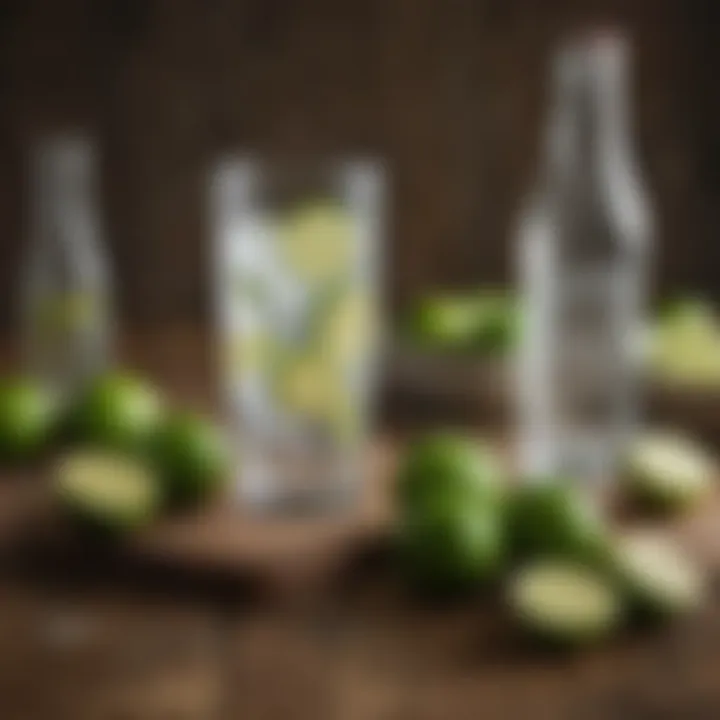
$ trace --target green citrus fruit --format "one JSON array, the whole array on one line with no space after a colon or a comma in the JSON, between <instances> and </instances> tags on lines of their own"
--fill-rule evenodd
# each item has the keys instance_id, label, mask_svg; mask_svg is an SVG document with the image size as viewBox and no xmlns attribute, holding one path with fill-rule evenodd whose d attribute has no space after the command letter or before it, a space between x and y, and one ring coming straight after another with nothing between
<instances>
[{"instance_id":1,"label":"green citrus fruit","mask_svg":"<svg viewBox=\"0 0 720 720\"><path fill-rule=\"evenodd\" d=\"M113 536L135 529L148 523L156 517L159 504L159 487L155 477L148 467L136 459L112 452L82 449L74 452L60 459L54 470L54 492L61 506L68 515L82 526Z\"/></svg>"},{"instance_id":2,"label":"green citrus fruit","mask_svg":"<svg viewBox=\"0 0 720 720\"><path fill-rule=\"evenodd\" d=\"M670 539L654 531L637 531L618 540L614 546L613 565L614 575L636 611L647 618L658 618L687 613L697 609L707 597L708 586L706 574L688 555Z\"/></svg>"},{"instance_id":3,"label":"green citrus fruit","mask_svg":"<svg viewBox=\"0 0 720 720\"><path fill-rule=\"evenodd\" d=\"M82 395L78 403L72 410L70 421L72 435L76 441L114 448L136 450L148 447L164 416L163 400L159 391L150 383L129 375L119 373L107 375L95 381Z\"/></svg>"},{"instance_id":4,"label":"green citrus fruit","mask_svg":"<svg viewBox=\"0 0 720 720\"><path fill-rule=\"evenodd\" d=\"M505 551L502 522L498 514L491 508L480 509L467 504L458 503L423 509L408 516L401 523L399 541L400 555L405 571L410 579L419 589L435 594L452 594L474 589L498 575L502 567Z\"/></svg>"},{"instance_id":5,"label":"green citrus fruit","mask_svg":"<svg viewBox=\"0 0 720 720\"><path fill-rule=\"evenodd\" d=\"M475 326L472 334L471 345L474 350L493 355L499 355L511 349L515 344L518 335L519 325L519 312L513 299L503 292L482 291L475 295L474 303L475 311Z\"/></svg>"},{"instance_id":6,"label":"green citrus fruit","mask_svg":"<svg viewBox=\"0 0 720 720\"><path fill-rule=\"evenodd\" d=\"M511 545L516 556L523 557L553 556L594 564L602 561L607 551L609 533L597 509L581 491L568 483L559 481L546 481L523 485L515 489L508 504L508 527Z\"/></svg>"},{"instance_id":7,"label":"green citrus fruit","mask_svg":"<svg viewBox=\"0 0 720 720\"><path fill-rule=\"evenodd\" d=\"M655 433L638 439L630 449L625 468L625 484L631 496L641 504L671 512L682 511L694 506L708 496L714 485L716 465L704 450L680 435L668 433Z\"/></svg>"},{"instance_id":8,"label":"green citrus fruit","mask_svg":"<svg viewBox=\"0 0 720 720\"><path fill-rule=\"evenodd\" d=\"M47 447L52 439L56 429L57 415L57 404L50 393L38 384L26 379L12 380L0 387L0 457L10 460L25 460L41 454Z\"/></svg>"},{"instance_id":9,"label":"green citrus fruit","mask_svg":"<svg viewBox=\"0 0 720 720\"><path fill-rule=\"evenodd\" d=\"M499 461L488 448L465 437L446 432L432 434L414 443L409 449L400 465L397 489L401 509L406 512L441 506L447 503L468 503L475 507L489 504L495 506L503 491L503 477Z\"/></svg>"},{"instance_id":10,"label":"green citrus fruit","mask_svg":"<svg viewBox=\"0 0 720 720\"><path fill-rule=\"evenodd\" d=\"M525 631L534 636L554 644L569 645L588 645L605 639L618 629L623 619L624 609L621 595L609 580L587 567L555 559L538 561L521 569L508 585L508 606L515 619Z\"/></svg>"},{"instance_id":11,"label":"green citrus fruit","mask_svg":"<svg viewBox=\"0 0 720 720\"><path fill-rule=\"evenodd\" d=\"M441 350L450 350L465 349L471 342L476 328L477 314L475 303L464 295L448 295L446 296L434 296L423 299L415 309L411 319L411 331L413 339L419 344L426 347Z\"/></svg>"},{"instance_id":12,"label":"green citrus fruit","mask_svg":"<svg viewBox=\"0 0 720 720\"><path fill-rule=\"evenodd\" d=\"M188 504L198 502L208 497L224 483L228 477L230 462L230 455L226 440L220 430L210 422L202 418L186 414L169 418L157 434L154 447L154 453L166 499L171 504Z\"/></svg>"}]
</instances>

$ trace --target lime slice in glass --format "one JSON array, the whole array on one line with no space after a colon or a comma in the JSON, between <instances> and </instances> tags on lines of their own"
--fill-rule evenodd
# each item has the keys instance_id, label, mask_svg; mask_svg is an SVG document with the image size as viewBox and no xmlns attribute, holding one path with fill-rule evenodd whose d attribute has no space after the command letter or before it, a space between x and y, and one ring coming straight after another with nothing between
<instances>
[{"instance_id":1,"label":"lime slice in glass","mask_svg":"<svg viewBox=\"0 0 720 720\"><path fill-rule=\"evenodd\" d=\"M353 257L354 231L352 219L340 206L326 201L304 205L285 216L278 225L277 231L280 248L287 264L302 280L310 282L322 282L342 274L352 263Z\"/></svg>"}]
</instances>

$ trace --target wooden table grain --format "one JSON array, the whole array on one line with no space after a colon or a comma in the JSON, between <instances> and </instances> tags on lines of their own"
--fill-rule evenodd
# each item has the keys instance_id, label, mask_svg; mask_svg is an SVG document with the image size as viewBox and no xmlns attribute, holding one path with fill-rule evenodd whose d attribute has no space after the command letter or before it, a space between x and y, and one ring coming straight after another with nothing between
<instances>
[{"instance_id":1,"label":"wooden table grain","mask_svg":"<svg viewBox=\"0 0 720 720\"><path fill-rule=\"evenodd\" d=\"M97 584L91 580L46 583L4 579L0 607L0 707L6 720L202 719L267 718L337 720L481 718L538 718L559 719L714 718L720 716L720 614L715 604L697 616L666 629L638 631L598 649L570 655L541 652L515 636L492 599L481 599L453 608L420 607L389 580L376 577L354 583L351 597L346 593L275 607L238 598L198 597L197 589L185 596L179 586L165 592L145 590L140 584Z\"/></svg>"},{"instance_id":2,"label":"wooden table grain","mask_svg":"<svg viewBox=\"0 0 720 720\"><path fill-rule=\"evenodd\" d=\"M309 584L300 592L271 593L257 577L173 564L131 553L109 556L99 552L32 552L16 538L28 536L22 518L41 490L42 467L5 474L0 481L0 719L5 720L443 720L524 720L636 720L651 719L712 720L720 716L720 591L700 614L667 627L638 629L591 651L552 654L533 647L515 633L505 617L501 600L489 593L456 605L425 605L409 596L398 581L383 545L371 543L343 556L323 583ZM135 365L160 379L179 401L212 409L212 366L206 346L194 336L178 335L139 341L130 357ZM715 526L707 516L702 531L712 534Z\"/></svg>"}]
</instances>

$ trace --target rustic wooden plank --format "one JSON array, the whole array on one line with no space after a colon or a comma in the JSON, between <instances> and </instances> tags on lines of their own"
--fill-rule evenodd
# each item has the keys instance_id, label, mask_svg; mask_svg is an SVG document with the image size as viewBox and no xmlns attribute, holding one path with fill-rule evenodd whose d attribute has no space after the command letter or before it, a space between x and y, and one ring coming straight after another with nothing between
<instances>
[{"instance_id":1,"label":"rustic wooden plank","mask_svg":"<svg viewBox=\"0 0 720 720\"><path fill-rule=\"evenodd\" d=\"M720 693L716 681L720 655L720 616L716 605L675 627L634 633L590 652L554 655L539 652L516 637L497 613L494 600L486 598L455 607L427 607L410 601L391 577L375 571L330 603L310 604L294 610L268 608L226 616L170 599L164 601L123 593L71 592L4 585L0 600L0 703L7 720L80 720L176 718L226 720L237 717L331 720L374 720L385 716L428 720L483 717L495 720L534 717L556 720L583 718L606 720L647 717L714 717L720 709Z\"/></svg>"},{"instance_id":2,"label":"rustic wooden plank","mask_svg":"<svg viewBox=\"0 0 720 720\"><path fill-rule=\"evenodd\" d=\"M363 514L307 523L252 520L227 506L205 516L167 521L118 555L64 552L58 543L44 561L17 562L16 535L38 537L33 515L45 497L40 468L3 476L0 488L0 602L0 704L3 720L89 720L174 718L192 720L233 720L237 717L301 720L371 720L406 717L419 720L527 718L611 720L663 717L713 718L720 713L720 607L716 596L700 614L669 627L630 632L593 651L553 656L526 644L505 616L500 598L490 595L453 606L435 607L422 604L406 592L381 546L375 553L369 542L387 523L387 494L393 465L388 454ZM138 367L163 378L175 397L213 405L208 393L210 374L206 349L192 352L193 334L178 330L172 337L154 337L162 352L142 336L127 344L126 353ZM715 567L720 567L720 498L678 525L679 536ZM219 580L233 574L237 582Z\"/></svg>"},{"instance_id":3,"label":"rustic wooden plank","mask_svg":"<svg viewBox=\"0 0 720 720\"><path fill-rule=\"evenodd\" d=\"M4 583L0 599L0 704L4 720L100 720L106 718L136 718L140 720L169 717L189 720L218 718L224 691L220 648L223 641L217 617L208 609L189 607L172 599L161 603L124 597L121 593L106 597L86 590L81 593L48 588L9 587Z\"/></svg>"}]
</instances>

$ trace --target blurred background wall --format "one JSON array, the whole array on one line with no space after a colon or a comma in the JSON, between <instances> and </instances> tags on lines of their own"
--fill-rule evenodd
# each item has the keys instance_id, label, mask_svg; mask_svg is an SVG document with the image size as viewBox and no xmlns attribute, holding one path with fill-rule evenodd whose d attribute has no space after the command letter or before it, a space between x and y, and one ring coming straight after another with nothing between
<instances>
[{"instance_id":1,"label":"blurred background wall","mask_svg":"<svg viewBox=\"0 0 720 720\"><path fill-rule=\"evenodd\" d=\"M0 327L8 328L23 243L23 158L32 136L56 127L83 125L96 132L104 154L103 191L109 238L123 315L128 324L203 320L208 310L204 168L217 153L233 147L383 155L392 171L390 291L396 306L431 286L510 280L512 231L520 196L534 169L543 105L544 70L552 45L569 26L590 21L620 21L635 38L636 142L659 213L659 286L691 288L720 295L720 244L715 237L720 215L720 5L717 0L362 0L5 0L0 3Z\"/></svg>"}]
</instances>

